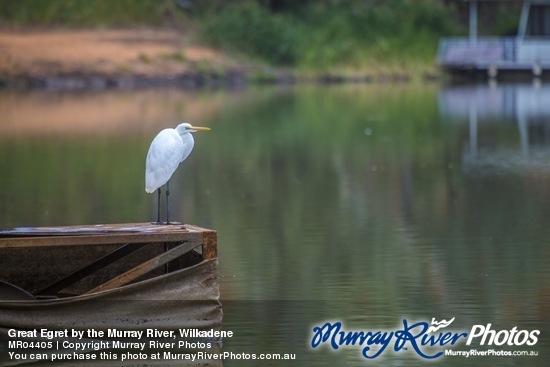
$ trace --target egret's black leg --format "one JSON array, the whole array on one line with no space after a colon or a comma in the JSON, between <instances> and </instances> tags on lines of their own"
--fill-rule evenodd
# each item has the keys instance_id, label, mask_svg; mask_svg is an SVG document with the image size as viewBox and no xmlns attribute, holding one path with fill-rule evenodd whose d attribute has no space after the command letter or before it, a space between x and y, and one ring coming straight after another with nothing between
<instances>
[{"instance_id":1,"label":"egret's black leg","mask_svg":"<svg viewBox=\"0 0 550 367\"><path fill-rule=\"evenodd\" d=\"M169 217L169 179L166 184L166 224L170 224Z\"/></svg>"},{"instance_id":2,"label":"egret's black leg","mask_svg":"<svg viewBox=\"0 0 550 367\"><path fill-rule=\"evenodd\" d=\"M159 186L158 191L158 199L157 216L157 224L162 224L160 216L161 198L161 189Z\"/></svg>"}]
</instances>

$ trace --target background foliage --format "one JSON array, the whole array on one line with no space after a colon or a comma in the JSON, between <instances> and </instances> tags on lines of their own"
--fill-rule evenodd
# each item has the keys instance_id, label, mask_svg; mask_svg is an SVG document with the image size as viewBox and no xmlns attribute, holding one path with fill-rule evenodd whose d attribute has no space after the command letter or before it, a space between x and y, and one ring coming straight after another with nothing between
<instances>
[{"instance_id":1,"label":"background foliage","mask_svg":"<svg viewBox=\"0 0 550 367\"><path fill-rule=\"evenodd\" d=\"M222 49L230 53L274 65L306 68L359 67L369 62L395 62L402 64L433 61L439 37L464 34L467 27L467 2L456 0L306 0L301 1L281 0L236 0L232 1L212 0L119 0L115 1L105 0L0 0L0 27L90 27L171 26L194 31L202 41ZM519 4L493 3L480 3L480 17L488 21L480 21L480 33L510 34L516 30Z\"/></svg>"}]
</instances>

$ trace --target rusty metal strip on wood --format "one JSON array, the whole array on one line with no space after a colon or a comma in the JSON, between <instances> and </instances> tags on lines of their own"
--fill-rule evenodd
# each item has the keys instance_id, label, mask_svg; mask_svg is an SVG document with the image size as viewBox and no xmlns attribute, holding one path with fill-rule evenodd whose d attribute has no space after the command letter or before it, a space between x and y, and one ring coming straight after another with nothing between
<instances>
[{"instance_id":1,"label":"rusty metal strip on wood","mask_svg":"<svg viewBox=\"0 0 550 367\"><path fill-rule=\"evenodd\" d=\"M217 257L217 233L214 231L202 232L202 253L203 259L211 259Z\"/></svg>"},{"instance_id":2,"label":"rusty metal strip on wood","mask_svg":"<svg viewBox=\"0 0 550 367\"><path fill-rule=\"evenodd\" d=\"M73 284L112 263L132 253L145 245L146 244L125 244L124 246L120 247L80 269L79 269L58 281L37 292L38 295L50 295L55 294Z\"/></svg>"},{"instance_id":3,"label":"rusty metal strip on wood","mask_svg":"<svg viewBox=\"0 0 550 367\"><path fill-rule=\"evenodd\" d=\"M128 284L132 281L145 274L177 258L190 251L194 248L202 244L195 242L188 243L187 241L178 246L137 266L122 274L100 285L85 293L88 294L107 290L119 287Z\"/></svg>"}]
</instances>

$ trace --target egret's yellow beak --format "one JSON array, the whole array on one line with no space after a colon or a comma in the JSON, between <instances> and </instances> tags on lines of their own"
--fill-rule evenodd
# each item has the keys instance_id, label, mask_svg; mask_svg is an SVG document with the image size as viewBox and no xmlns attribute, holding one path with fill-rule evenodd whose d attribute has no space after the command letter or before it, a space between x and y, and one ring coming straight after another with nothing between
<instances>
[{"instance_id":1,"label":"egret's yellow beak","mask_svg":"<svg viewBox=\"0 0 550 367\"><path fill-rule=\"evenodd\" d=\"M193 130L202 131L211 131L211 129L207 127L201 127L195 126L191 126L192 131Z\"/></svg>"}]
</instances>

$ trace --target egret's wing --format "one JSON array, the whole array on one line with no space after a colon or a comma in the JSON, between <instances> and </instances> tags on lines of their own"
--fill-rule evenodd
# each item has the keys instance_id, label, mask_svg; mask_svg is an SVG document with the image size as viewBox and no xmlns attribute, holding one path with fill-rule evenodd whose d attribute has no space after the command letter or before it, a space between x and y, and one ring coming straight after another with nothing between
<instances>
[{"instance_id":1,"label":"egret's wing","mask_svg":"<svg viewBox=\"0 0 550 367\"><path fill-rule=\"evenodd\" d=\"M152 142L147 155L146 162L146 192L152 193L168 181L177 168L181 160L183 149L182 140L175 130L171 129L165 129L158 134Z\"/></svg>"}]
</instances>

